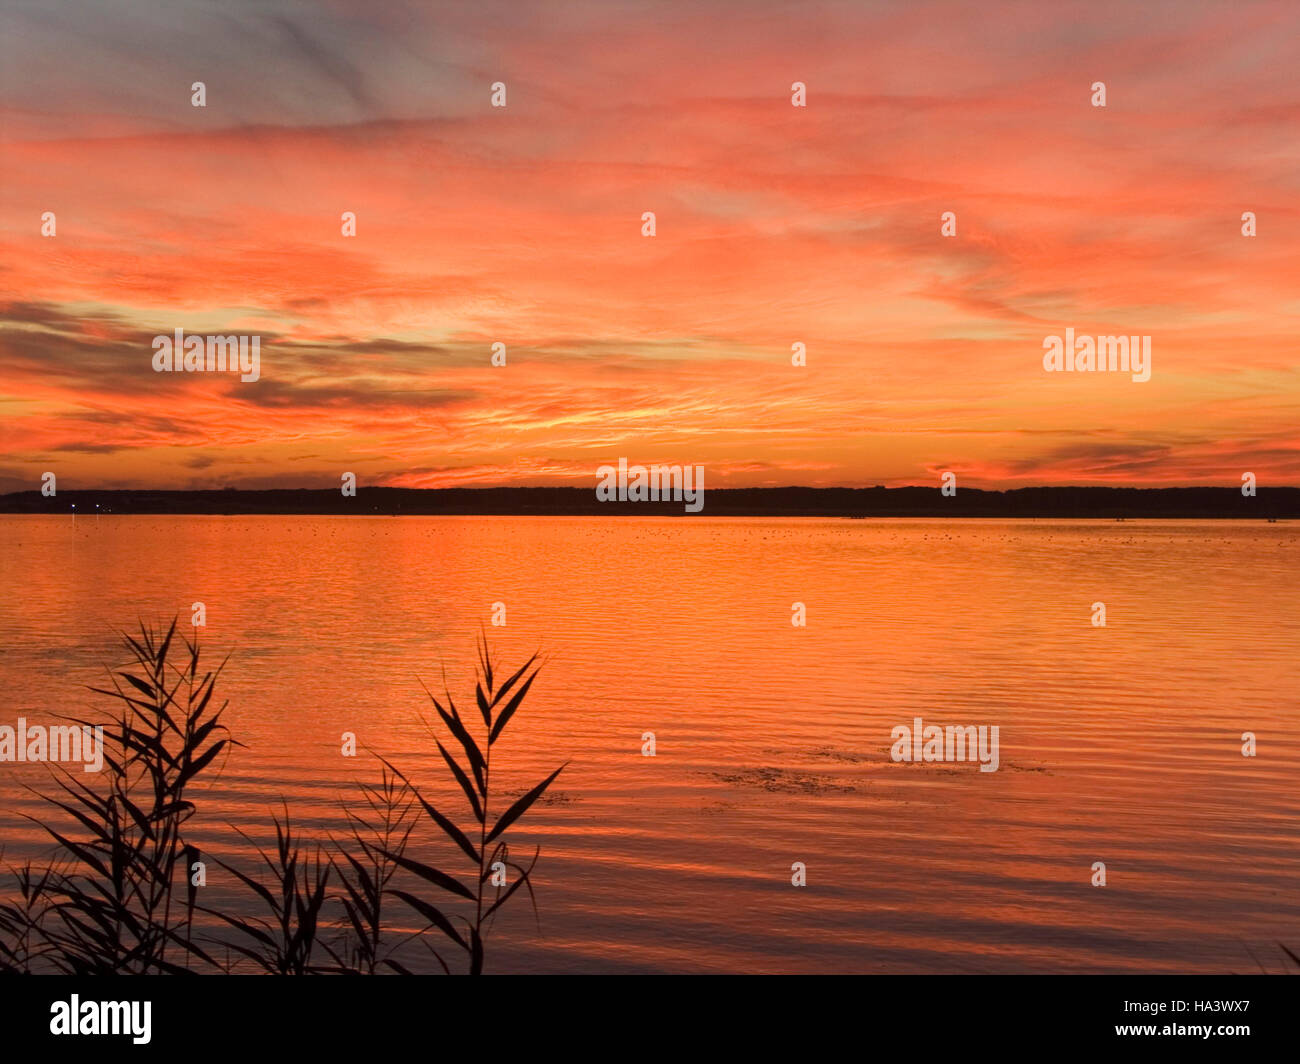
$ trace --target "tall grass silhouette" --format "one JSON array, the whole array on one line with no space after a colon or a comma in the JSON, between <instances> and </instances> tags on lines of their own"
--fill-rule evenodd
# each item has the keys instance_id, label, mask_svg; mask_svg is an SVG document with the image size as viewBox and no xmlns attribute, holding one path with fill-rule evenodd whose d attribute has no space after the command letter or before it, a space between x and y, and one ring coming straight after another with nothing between
<instances>
[{"instance_id":1,"label":"tall grass silhouette","mask_svg":"<svg viewBox=\"0 0 1300 1064\"><path fill-rule=\"evenodd\" d=\"M253 892L268 908L273 918L270 924L254 918L245 918L205 907L201 910L228 924L254 943L250 946L237 941L225 944L268 974L303 975L317 971L312 965L332 863L318 845L305 857L292 828L286 804L284 822L273 816L276 838L276 849L270 854L258 847L258 853L270 873L272 885L269 889L259 881L218 859L216 863Z\"/></svg>"},{"instance_id":2,"label":"tall grass silhouette","mask_svg":"<svg viewBox=\"0 0 1300 1064\"><path fill-rule=\"evenodd\" d=\"M399 866L390 854L403 855L416 824L413 813L415 799L409 787L385 765L380 783L358 785L364 804L344 805L351 838L336 845L339 855L336 864L343 893L339 897L351 931L340 950L326 946L342 972L373 975L381 965L403 973L407 970L391 954L400 944L385 943L384 903Z\"/></svg>"},{"instance_id":3,"label":"tall grass silhouette","mask_svg":"<svg viewBox=\"0 0 1300 1064\"><path fill-rule=\"evenodd\" d=\"M464 954L464 971L483 972L485 935L497 913L522 886L536 907L531 878L540 850L525 867L512 859L505 834L559 776L562 766L490 820L497 803L491 785L492 751L538 675L537 653L498 687L485 635L479 638L475 696L482 723L480 744L447 693L446 706L429 695L446 729L463 750L466 769L435 734L438 751L468 801L474 819L466 831L432 804L397 767L383 757L380 783L360 785L360 801L344 806L349 833L324 845L303 842L293 829L289 807L272 819L276 842L271 852L256 847L263 863L260 879L198 849L185 838L184 827L197 810L188 795L199 776L238 744L223 726L214 688L223 667L204 671L197 642L177 635L177 619L164 632L142 624L139 635L122 637L134 660L111 674L112 688L91 688L117 705L108 722L63 717L78 726L104 725L104 772L89 786L57 763L50 766L58 792L38 796L85 832L42 826L54 843L55 855L44 869L32 861L9 869L13 885L0 902L0 972L87 974L161 974L252 969L273 974L411 972L410 959L398 957L404 947L421 942L445 973L453 970L442 954L449 942ZM188 873L202 855L225 871L266 918L197 904L199 891ZM419 823L431 823L467 860L455 876L406 855ZM390 923L395 902L418 914L424 927L397 935ZM194 932L195 912L209 916L227 935ZM498 873L508 868L516 875L503 891ZM441 935L442 952L429 942L430 931Z\"/></svg>"},{"instance_id":4,"label":"tall grass silhouette","mask_svg":"<svg viewBox=\"0 0 1300 1064\"><path fill-rule=\"evenodd\" d=\"M173 901L178 874L185 877L186 859L196 853L183 839L183 827L196 808L185 796L190 785L223 751L235 745L219 720L225 707L214 703L215 683L220 670L202 671L197 642L177 637L175 619L164 633L142 626L139 637L123 637L134 662L110 674L113 687L91 689L114 700L118 711L108 722L72 717L62 719L79 726L104 728L104 771L93 788L57 763L50 766L61 794L41 797L87 830L79 841L46 826L66 866L53 865L36 878L29 863L18 885L24 902L24 968L38 955L47 958L58 972L83 975L179 973L195 951L189 942L194 896L188 889L183 901ZM13 963L19 957L6 946L3 954ZM6 927L17 915L6 907Z\"/></svg>"},{"instance_id":5,"label":"tall grass silhouette","mask_svg":"<svg viewBox=\"0 0 1300 1064\"><path fill-rule=\"evenodd\" d=\"M498 687L485 637L480 638L474 700L482 720L481 745L459 712L444 683L445 707L426 687L426 693L447 730L463 750L468 772L435 733L433 738L448 769L461 788L474 819L468 833L436 807L387 760L383 763L410 788L430 822L466 857L473 885L395 850L384 850L385 856L435 889L434 899L462 899L473 904L473 917L451 917L431 899L394 888L392 893L428 921L465 955L471 975L483 973L485 931L501 907L523 886L536 906L530 878L540 852L536 850L527 868L513 861L503 835L543 794L564 769L563 765L511 804L492 822L491 764L494 747L519 708L540 671L537 653ZM502 893L499 885L490 899L486 889L495 867L512 869L517 876ZM442 955L434 951L439 963L450 972Z\"/></svg>"}]
</instances>

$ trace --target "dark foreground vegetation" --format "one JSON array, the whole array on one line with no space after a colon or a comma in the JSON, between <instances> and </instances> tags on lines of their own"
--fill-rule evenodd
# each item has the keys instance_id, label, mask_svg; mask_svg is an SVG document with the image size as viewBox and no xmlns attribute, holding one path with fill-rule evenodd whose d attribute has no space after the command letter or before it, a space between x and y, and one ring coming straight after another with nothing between
<instances>
[{"instance_id":1,"label":"dark foreground vegetation","mask_svg":"<svg viewBox=\"0 0 1300 1064\"><path fill-rule=\"evenodd\" d=\"M112 674L112 686L96 690L116 706L107 719L65 718L68 724L104 727L104 769L93 775L52 763L51 818L77 825L76 830L47 828L55 856L8 869L12 881L0 890L0 972L92 975L254 971L276 974L410 974L413 968L481 974L487 935L497 912L523 887L532 899L531 875L539 853L522 864L512 856L505 834L557 778L563 766L500 811L492 787L493 752L538 674L537 654L505 679L495 672L485 638L480 641L474 708L463 716L450 696L429 697L445 732L430 737L463 795L469 812L458 817L436 807L394 764L379 758L379 782L363 786L347 808L347 836L309 844L296 835L287 807L274 820L276 843L257 870L243 871L201 852L186 840L186 824L196 812L195 784L240 747L226 729L214 690L222 667L203 669L198 644L178 634L176 620L163 632L142 625L139 635L124 637L133 663ZM207 907L193 873L198 864L217 865L248 892L237 914ZM438 868L409 856L410 843L429 833L458 863ZM196 913L226 933L196 929Z\"/></svg>"}]
</instances>

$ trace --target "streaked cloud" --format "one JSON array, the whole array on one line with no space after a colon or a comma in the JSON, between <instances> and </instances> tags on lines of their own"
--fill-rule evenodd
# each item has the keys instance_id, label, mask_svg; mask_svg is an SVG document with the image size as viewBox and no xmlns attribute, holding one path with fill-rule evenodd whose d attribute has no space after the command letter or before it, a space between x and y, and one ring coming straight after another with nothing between
<instances>
[{"instance_id":1,"label":"streaked cloud","mask_svg":"<svg viewBox=\"0 0 1300 1064\"><path fill-rule=\"evenodd\" d=\"M321 485L350 468L371 483L562 483L587 481L611 457L705 463L713 484L913 484L951 467L974 487L1051 483L1235 483L1246 468L1266 482L1300 483L1300 377L1294 339L1300 314L1300 150L1296 138L1300 14L1284 5L1089 4L962 6L871 4L572 3L548 5L148 4L50 3L6 11L0 67L0 290L0 491L31 487L51 467L68 486ZM1042 337L1066 328L1153 336L1155 370L1150 383L1041 373ZM179 327L191 333L255 332L263 336L261 381L152 373L150 339ZM489 108L489 84L507 82L509 107ZM1108 108L1087 105L1092 81L1108 83ZM808 83L808 109L788 105L793 80ZM1241 211L1258 212L1259 237L1240 236ZM193 80L208 83L208 108L189 107ZM958 237L938 236L943 210L958 213ZM340 237L341 211L358 213L358 237ZM43 210L58 213L58 237L38 235ZM657 212L658 236L639 236L641 211ZM789 367L792 342L807 344L809 367ZM508 345L508 367L488 366L494 341Z\"/></svg>"}]
</instances>

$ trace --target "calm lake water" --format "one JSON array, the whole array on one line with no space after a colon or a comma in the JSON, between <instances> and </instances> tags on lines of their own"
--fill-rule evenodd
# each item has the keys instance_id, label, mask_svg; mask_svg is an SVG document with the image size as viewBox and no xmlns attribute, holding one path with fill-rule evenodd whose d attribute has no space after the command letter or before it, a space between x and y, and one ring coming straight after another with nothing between
<instances>
[{"instance_id":1,"label":"calm lake water","mask_svg":"<svg viewBox=\"0 0 1300 1064\"><path fill-rule=\"evenodd\" d=\"M377 770L373 759L341 757L340 734L351 731L458 810L420 716L433 717L421 680L471 707L475 635L483 622L503 672L543 647L548 663L503 740L503 784L518 792L569 760L551 795L515 829L518 851L536 844L540 931L525 900L496 925L487 950L489 972L997 972L1281 970L1279 941L1300 951L1300 527L1283 523L709 519L226 517L0 518L0 725L106 704L85 690L126 659L115 632L207 606L201 644L230 661L220 683L232 734L245 744L199 792L191 833L205 850L252 871L253 852L230 824L263 841L282 796L304 834L341 833L340 800ZM927 723L1000 726L1000 766L893 763L890 730L918 716ZM47 848L24 814L42 812L22 785L45 786L45 766L0 764L0 831L9 861ZM206 899L234 897L214 865ZM420 845L421 856L453 863L444 845ZM1242 757L1242 732L1258 736L1258 757ZM807 887L790 885L794 861L807 864ZM494 602L506 603L507 626L490 627ZM792 603L806 604L807 627L791 626ZM657 757L641 756L644 731L656 733ZM1106 603L1107 627L1091 624L1093 602ZM1095 861L1106 863L1107 886L1091 886Z\"/></svg>"}]
</instances>

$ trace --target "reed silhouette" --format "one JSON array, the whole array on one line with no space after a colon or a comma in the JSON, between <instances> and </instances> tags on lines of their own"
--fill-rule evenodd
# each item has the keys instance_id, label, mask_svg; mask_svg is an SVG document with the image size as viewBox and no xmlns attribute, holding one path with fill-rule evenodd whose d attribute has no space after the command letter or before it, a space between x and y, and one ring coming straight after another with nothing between
<instances>
[{"instance_id":1,"label":"reed silhouette","mask_svg":"<svg viewBox=\"0 0 1300 1064\"><path fill-rule=\"evenodd\" d=\"M563 770L563 765L520 797L492 822L490 818L492 751L505 728L522 703L538 673L537 653L497 688L485 636L480 638L475 694L477 707L482 720L483 745L479 745L444 685L445 708L426 688L426 693L450 735L460 744L469 768L468 773L435 734L433 738L444 761L464 793L475 822L469 834L426 799L389 761L383 761L411 790L430 822L467 857L474 880L473 887L435 867L420 863L395 850L385 850L383 855L436 889L435 899L443 895L466 900L474 904L474 919L461 917L464 935L444 911L427 899L396 888L391 892L442 932L468 958L470 974L482 974L484 955L484 932L502 906L523 886L535 905L530 876L541 851L537 850L527 868L513 861L503 833L537 801ZM488 900L485 889L495 870L513 869L517 877L502 894L499 883L494 897ZM435 951L438 962L450 971L443 958ZM470 834L477 828L477 845Z\"/></svg>"},{"instance_id":2,"label":"reed silhouette","mask_svg":"<svg viewBox=\"0 0 1300 1064\"><path fill-rule=\"evenodd\" d=\"M164 633L142 626L139 638L123 637L134 661L111 675L113 687L91 689L116 701L116 713L108 721L61 717L72 725L104 728L103 771L92 788L58 762L49 764L61 794L40 796L86 829L87 835L77 841L47 826L61 858L36 877L30 863L18 873L22 912L7 903L0 913L0 947L0 962L29 969L36 956L47 958L60 973L87 975L176 973L195 951L189 941L195 895L187 889L184 901L174 900L176 882L194 851L183 839L183 827L196 808L185 795L195 780L224 751L235 745L219 720L226 706L216 707L213 698L219 669L203 672L197 642L178 638L176 619ZM25 937L17 949L8 939L16 929ZM176 665L178 643L184 658Z\"/></svg>"},{"instance_id":3,"label":"reed silhouette","mask_svg":"<svg viewBox=\"0 0 1300 1064\"><path fill-rule=\"evenodd\" d=\"M112 687L90 689L114 700L117 710L104 721L62 717L77 726L104 725L104 769L90 786L57 763L49 766L59 791L38 796L85 832L41 825L54 842L54 855L43 868L31 860L8 869L13 884L0 901L0 972L93 975L255 970L271 974L411 974L410 960L400 953L418 942L449 975L453 968L428 938L431 931L461 952L470 975L483 972L486 934L498 912L522 886L536 907L531 878L541 850L525 866L513 861L505 834L561 773L563 765L490 821L492 750L538 676L537 653L498 687L486 636L480 635L474 697L483 720L481 745L447 693L446 705L429 695L446 729L463 750L468 770L433 736L447 769L467 798L474 820L467 833L431 802L396 766L382 757L380 783L360 785L360 800L343 806L349 831L345 838L305 844L294 831L287 802L281 816L272 815L276 843L270 853L258 847L265 881L209 856L268 918L201 905L191 871L204 856L184 835L197 806L188 796L201 775L238 744L220 721L227 704L215 702L216 682L224 666L204 671L197 641L178 636L176 618L164 631L141 624L139 635L122 637L133 661L111 673ZM467 868L453 875L406 855L419 824L429 823L465 857ZM425 921L422 929L397 935L389 925L394 899ZM234 932L234 936L195 931L196 911ZM505 885L506 868L516 875Z\"/></svg>"}]
</instances>

